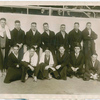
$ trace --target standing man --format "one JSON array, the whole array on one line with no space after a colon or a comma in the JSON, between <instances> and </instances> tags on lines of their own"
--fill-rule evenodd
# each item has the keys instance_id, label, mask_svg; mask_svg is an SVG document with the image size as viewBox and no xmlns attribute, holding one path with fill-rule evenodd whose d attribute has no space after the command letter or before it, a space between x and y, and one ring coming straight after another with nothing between
<instances>
[{"instance_id":1,"label":"standing man","mask_svg":"<svg viewBox=\"0 0 100 100\"><path fill-rule=\"evenodd\" d=\"M85 57L85 60L90 59L92 54L94 54L96 52L95 49L95 44L94 40L97 39L97 35L91 28L91 22L87 22L86 27L82 32L83 44L83 49Z\"/></svg>"},{"instance_id":2,"label":"standing man","mask_svg":"<svg viewBox=\"0 0 100 100\"><path fill-rule=\"evenodd\" d=\"M69 49L68 39L68 35L65 30L66 28L65 24L61 24L60 29L60 30L56 35L56 42L55 44L56 46L57 51L58 49L61 45L64 45L65 50L68 51Z\"/></svg>"},{"instance_id":3,"label":"standing man","mask_svg":"<svg viewBox=\"0 0 100 100\"><path fill-rule=\"evenodd\" d=\"M21 24L19 20L16 20L15 23L15 27L11 32L11 44L12 48L14 45L18 45L19 47L19 56L20 54L19 58L20 57L19 59L21 60L23 56L23 48L25 40L25 33L21 28Z\"/></svg>"},{"instance_id":4,"label":"standing man","mask_svg":"<svg viewBox=\"0 0 100 100\"><path fill-rule=\"evenodd\" d=\"M39 49L41 46L41 35L39 31L37 29L37 23L36 22L32 22L31 24L31 28L26 34L26 44L28 49L33 46L35 47L37 53L38 52L39 54Z\"/></svg>"},{"instance_id":5,"label":"standing man","mask_svg":"<svg viewBox=\"0 0 100 100\"><path fill-rule=\"evenodd\" d=\"M49 26L48 23L44 23L43 26L44 31L42 35L42 47L44 52L47 47L52 53L53 54L55 54L55 33L53 31L49 30Z\"/></svg>"},{"instance_id":6,"label":"standing man","mask_svg":"<svg viewBox=\"0 0 100 100\"><path fill-rule=\"evenodd\" d=\"M8 54L10 47L10 41L11 37L9 29L7 25L6 24L6 19L5 18L1 18L0 21L0 50L1 54L0 52L1 56L0 54L1 58L0 56L1 60L0 58L1 62L0 60L1 64L0 68L1 72L1 75L5 75L5 72L7 60Z\"/></svg>"},{"instance_id":7,"label":"standing man","mask_svg":"<svg viewBox=\"0 0 100 100\"><path fill-rule=\"evenodd\" d=\"M81 45L82 39L82 34L80 30L79 29L79 24L80 23L76 22L74 24L74 29L69 32L68 38L70 47L70 51L74 51L75 44L76 45Z\"/></svg>"}]
</instances>

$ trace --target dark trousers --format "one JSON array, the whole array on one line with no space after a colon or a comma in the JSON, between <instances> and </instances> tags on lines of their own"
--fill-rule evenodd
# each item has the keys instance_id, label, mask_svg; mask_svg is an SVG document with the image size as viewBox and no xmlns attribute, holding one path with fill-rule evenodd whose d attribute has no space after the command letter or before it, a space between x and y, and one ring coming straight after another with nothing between
<instances>
[{"instance_id":1,"label":"dark trousers","mask_svg":"<svg viewBox=\"0 0 100 100\"><path fill-rule=\"evenodd\" d=\"M68 76L75 76L73 75L78 76L76 75L80 76L84 74L85 70L83 68L79 68L75 73L71 68L68 68L67 73Z\"/></svg>"},{"instance_id":2,"label":"dark trousers","mask_svg":"<svg viewBox=\"0 0 100 100\"><path fill-rule=\"evenodd\" d=\"M48 70L45 70L45 67L48 65L46 64L42 63L40 64L36 67L36 71L34 75L41 79L45 79L46 78L47 80L48 76L49 73L53 74L53 75L56 79L58 76L58 75L57 71L53 71L53 70L49 68Z\"/></svg>"},{"instance_id":3,"label":"dark trousers","mask_svg":"<svg viewBox=\"0 0 100 100\"><path fill-rule=\"evenodd\" d=\"M35 73L36 67L34 67L34 71L33 71L28 67L29 63L25 62L21 62L22 74L21 80L23 80L21 81L25 80L25 77L28 72L29 77L30 76L34 75L32 74Z\"/></svg>"},{"instance_id":4,"label":"dark trousers","mask_svg":"<svg viewBox=\"0 0 100 100\"><path fill-rule=\"evenodd\" d=\"M90 71L86 71L84 74L83 80L88 81L92 78L89 77L91 77L91 73L95 74L95 71L94 73L91 69ZM100 74L97 80L100 81Z\"/></svg>"},{"instance_id":5,"label":"dark trousers","mask_svg":"<svg viewBox=\"0 0 100 100\"><path fill-rule=\"evenodd\" d=\"M66 80L67 68L67 66L63 66L65 67L60 67L57 71L60 77L60 79Z\"/></svg>"}]
</instances>

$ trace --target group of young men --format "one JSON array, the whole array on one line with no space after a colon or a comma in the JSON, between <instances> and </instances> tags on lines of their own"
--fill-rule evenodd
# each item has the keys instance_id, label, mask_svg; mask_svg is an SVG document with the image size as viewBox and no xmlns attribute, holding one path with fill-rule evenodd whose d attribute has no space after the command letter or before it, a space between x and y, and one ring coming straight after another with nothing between
<instances>
[{"instance_id":1,"label":"group of young men","mask_svg":"<svg viewBox=\"0 0 100 100\"><path fill-rule=\"evenodd\" d=\"M9 83L16 80L20 80L24 83L28 78L29 77L33 77L34 81L37 81L37 79L50 79L53 77L56 79L61 79L66 80L68 76L69 77L71 78L74 76L81 78L86 81L91 79L100 81L100 63L97 59L97 56L95 48L95 44L94 40L97 39L97 35L91 28L91 22L87 22L86 24L86 28L82 31L79 30L79 23L77 22L74 23L74 29L72 30L67 34L65 30L66 30L66 26L65 24L61 24L59 32L55 34L54 32L49 29L49 27L48 23L44 23L43 26L44 32L41 34L37 29L37 24L38 23L34 22L31 23L31 27L29 31L25 33L21 28L21 24L19 20L15 20L15 28L11 31L9 31L9 29L6 24L6 19L1 17L0 22L0 63L1 75L5 75L4 83ZM42 48L42 55L40 52Z\"/></svg>"}]
</instances>

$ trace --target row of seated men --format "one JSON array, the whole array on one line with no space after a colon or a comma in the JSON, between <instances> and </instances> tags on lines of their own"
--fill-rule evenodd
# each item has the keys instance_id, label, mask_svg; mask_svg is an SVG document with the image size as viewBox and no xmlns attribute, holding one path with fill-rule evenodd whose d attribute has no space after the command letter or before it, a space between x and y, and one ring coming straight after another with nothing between
<instances>
[{"instance_id":1,"label":"row of seated men","mask_svg":"<svg viewBox=\"0 0 100 100\"><path fill-rule=\"evenodd\" d=\"M63 45L65 50L65 52L69 53L73 51L74 51L75 45L80 45L82 51L84 55L85 60L84 62L86 66L86 61L89 59L91 59L91 55L95 54L96 53L95 48L95 44L94 40L97 39L97 35L91 28L91 22L87 22L86 24L86 28L81 32L79 29L79 23L77 22L74 23L74 29L67 34L65 30L66 30L66 28L65 24L61 24L60 29L60 30L55 36L55 33L49 29L49 27L48 23L44 23L43 26L44 31L41 35L40 33L37 29L37 24L34 22L31 23L31 28L28 32L27 31L25 36L25 32L21 29L21 24L19 20L16 20L15 23L15 27L10 33L9 29L6 24L6 20L5 18L1 18L0 21L0 60L0 68L2 73L5 74L5 70L7 66L6 64L7 64L9 49L10 51L13 46L18 45L19 47L19 59L21 60L23 59L23 55L30 47L34 46L36 52L39 56L40 46L43 50L44 51L45 51L47 47L53 55L53 56L55 55L55 51L58 51L60 46ZM24 47L25 45L27 48L27 50L25 52ZM83 46L82 44L83 41ZM40 60L40 57L39 58Z\"/></svg>"},{"instance_id":2,"label":"row of seated men","mask_svg":"<svg viewBox=\"0 0 100 100\"><path fill-rule=\"evenodd\" d=\"M4 81L5 83L9 83L16 80L22 80L20 81L25 82L28 78L29 76L33 78L35 82L36 80L37 82L37 78L42 79L51 79L53 76L56 79L61 79L66 80L68 76L69 77L72 78L74 76L78 78L81 78L86 81L91 79L100 81L100 63L97 59L97 54L93 54L90 59L86 61L86 65L84 65L84 57L83 53L82 53L79 45L76 45L73 52L70 53L70 54L66 52L64 47L63 45L59 47L58 51L56 53L54 57L51 51L47 48L42 54L39 61L38 56L38 54L36 52L34 47L29 48L29 49L24 55L22 60L19 60L18 51L19 51L19 47L20 46L16 45L13 47L13 51L9 54L8 59L7 65L8 67L7 73Z\"/></svg>"}]
</instances>

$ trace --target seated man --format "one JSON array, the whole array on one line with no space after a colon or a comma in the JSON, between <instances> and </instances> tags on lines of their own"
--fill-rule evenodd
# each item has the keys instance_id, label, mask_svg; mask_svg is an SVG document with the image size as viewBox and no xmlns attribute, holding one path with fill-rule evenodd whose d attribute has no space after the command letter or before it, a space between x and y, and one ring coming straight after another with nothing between
<instances>
[{"instance_id":1,"label":"seated man","mask_svg":"<svg viewBox=\"0 0 100 100\"><path fill-rule=\"evenodd\" d=\"M51 76L51 72L54 75L55 78L57 78L59 77L57 72L56 69L54 68L55 62L52 54L49 49L46 49L45 52L43 52L39 62L39 66L37 68L39 68L37 69L37 74L40 79L51 79L53 77ZM39 72L39 71L41 71ZM39 74L38 74L39 73Z\"/></svg>"},{"instance_id":2,"label":"seated man","mask_svg":"<svg viewBox=\"0 0 100 100\"><path fill-rule=\"evenodd\" d=\"M87 61L86 62L86 71L84 75L84 78L82 78L86 81L90 80L91 79L100 81L100 63L97 59L98 54L97 56L97 54L94 54L90 57L92 58Z\"/></svg>"},{"instance_id":3,"label":"seated man","mask_svg":"<svg viewBox=\"0 0 100 100\"><path fill-rule=\"evenodd\" d=\"M82 52L80 50L80 46L78 45L76 45L74 49L74 52L71 52L70 55L70 64L69 73L72 78L73 76L74 75L79 78L80 77L83 75L84 71L83 65L84 63L84 56Z\"/></svg>"},{"instance_id":4,"label":"seated man","mask_svg":"<svg viewBox=\"0 0 100 100\"><path fill-rule=\"evenodd\" d=\"M21 81L24 82L26 82L24 81L28 78L28 74L29 75L33 77L33 73L35 73L38 62L38 56L36 52L35 53L35 49L36 48L32 47L24 54L21 64L22 68L22 77ZM37 77L34 76L34 80L37 80Z\"/></svg>"},{"instance_id":5,"label":"seated man","mask_svg":"<svg viewBox=\"0 0 100 100\"><path fill-rule=\"evenodd\" d=\"M55 56L56 60L56 66L55 67L57 71L59 74L59 78L65 80L68 78L66 77L67 71L66 73L69 62L69 55L66 51L65 53L65 49L64 46L60 46L59 49L58 53L57 51L56 54L56 58Z\"/></svg>"},{"instance_id":6,"label":"seated man","mask_svg":"<svg viewBox=\"0 0 100 100\"><path fill-rule=\"evenodd\" d=\"M20 46L16 45L13 47L13 51L9 54L7 64L8 69L7 72L6 76L4 80L4 83L9 83L16 80L20 80L22 75L22 71L20 65L19 54L18 56L19 47Z\"/></svg>"}]
</instances>

